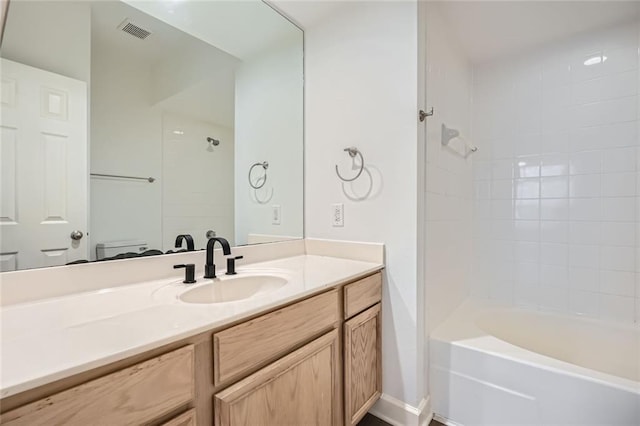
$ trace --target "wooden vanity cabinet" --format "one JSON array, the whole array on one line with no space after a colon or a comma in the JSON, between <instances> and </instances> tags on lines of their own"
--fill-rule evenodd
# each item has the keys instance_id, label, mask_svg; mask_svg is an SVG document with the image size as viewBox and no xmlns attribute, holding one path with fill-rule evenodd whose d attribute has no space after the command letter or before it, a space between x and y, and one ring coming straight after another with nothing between
<instances>
[{"instance_id":1,"label":"wooden vanity cabinet","mask_svg":"<svg viewBox=\"0 0 640 426\"><path fill-rule=\"evenodd\" d=\"M0 423L4 425L88 425L215 426L355 425L381 395L381 272L359 280L289 304L219 329L211 330L151 351L33 389L2 400Z\"/></svg>"},{"instance_id":2,"label":"wooden vanity cabinet","mask_svg":"<svg viewBox=\"0 0 640 426\"><path fill-rule=\"evenodd\" d=\"M214 413L216 426L287 425L304 425L329 426L342 424L340 365L341 361L338 330L333 330L215 395Z\"/></svg>"}]
</instances>

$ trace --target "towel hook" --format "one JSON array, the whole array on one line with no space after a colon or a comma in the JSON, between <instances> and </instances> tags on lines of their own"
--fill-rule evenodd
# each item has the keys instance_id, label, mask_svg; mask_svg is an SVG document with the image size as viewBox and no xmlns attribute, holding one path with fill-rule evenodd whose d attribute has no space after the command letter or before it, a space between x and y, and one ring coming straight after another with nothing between
<instances>
[{"instance_id":1,"label":"towel hook","mask_svg":"<svg viewBox=\"0 0 640 426\"><path fill-rule=\"evenodd\" d=\"M345 182L351 182L356 180L362 174L364 167L364 160L361 152L355 147L348 147L343 150L348 153L351 158L355 158L355 156L359 154L361 163L360 165L360 169L354 178L346 178L341 175L338 169L338 167L336 164L335 167L336 173L341 180Z\"/></svg>"},{"instance_id":2,"label":"towel hook","mask_svg":"<svg viewBox=\"0 0 640 426\"><path fill-rule=\"evenodd\" d=\"M249 183L251 187L255 189L259 189L263 187L265 185L267 178L267 172L266 172L270 164L266 161L263 162L257 162L252 165L249 170L248 177ZM255 186L251 180L251 176L253 169L258 166L261 166L264 170L264 175L260 178L256 180L256 184ZM262 180L260 184L257 184L261 180Z\"/></svg>"}]
</instances>

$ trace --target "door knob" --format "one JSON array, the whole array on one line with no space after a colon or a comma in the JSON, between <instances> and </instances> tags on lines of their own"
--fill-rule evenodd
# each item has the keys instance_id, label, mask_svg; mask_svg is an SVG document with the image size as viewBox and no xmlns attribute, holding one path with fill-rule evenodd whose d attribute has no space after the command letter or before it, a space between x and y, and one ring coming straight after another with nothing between
<instances>
[{"instance_id":1,"label":"door knob","mask_svg":"<svg viewBox=\"0 0 640 426\"><path fill-rule=\"evenodd\" d=\"M77 241L83 238L83 232L78 230L74 230L70 235L70 238Z\"/></svg>"}]
</instances>

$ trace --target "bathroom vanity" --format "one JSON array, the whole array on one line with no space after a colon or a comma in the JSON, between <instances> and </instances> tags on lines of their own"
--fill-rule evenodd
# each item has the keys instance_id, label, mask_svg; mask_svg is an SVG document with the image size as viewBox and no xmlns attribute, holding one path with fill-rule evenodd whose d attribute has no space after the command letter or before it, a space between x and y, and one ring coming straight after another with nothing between
<instances>
[{"instance_id":1,"label":"bathroom vanity","mask_svg":"<svg viewBox=\"0 0 640 426\"><path fill-rule=\"evenodd\" d=\"M381 395L381 309L382 283L381 264L306 254L240 268L238 276L221 283L226 286L242 285L244 277L267 271L289 271L288 284L263 296L250 297L252 302L243 301L214 304L185 304L179 298L193 289L173 279L168 284L155 281L127 287L117 291L142 293L151 288L156 301L144 317L145 324L137 324L130 312L119 316L120 320L107 320L81 325L99 333L116 324L123 324L122 332L135 334L146 328L153 336L154 318L165 325L168 315L175 315L174 330L162 330L164 338L151 337L128 356L115 345L112 354L102 353L102 358L62 371L37 380L8 387L10 395L6 395L8 376L3 377L2 424L13 425L65 424L240 425L282 425L286 424L355 425ZM47 364L48 351L52 352L51 368L58 348L48 348L45 340L39 347L32 337L31 342ZM16 365L11 359L11 348L3 348L3 355ZM73 326L65 330L73 334ZM117 336L103 337L118 340Z\"/></svg>"}]
</instances>

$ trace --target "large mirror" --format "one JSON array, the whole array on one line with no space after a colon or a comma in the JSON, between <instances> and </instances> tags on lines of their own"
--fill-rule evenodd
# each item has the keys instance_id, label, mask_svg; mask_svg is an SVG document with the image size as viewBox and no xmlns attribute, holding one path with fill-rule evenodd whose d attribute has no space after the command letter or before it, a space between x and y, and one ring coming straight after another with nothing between
<instances>
[{"instance_id":1,"label":"large mirror","mask_svg":"<svg viewBox=\"0 0 640 426\"><path fill-rule=\"evenodd\" d=\"M213 235L226 238L233 246L303 237L303 32L263 1L168 0L152 1L50 1L10 0L1 48L0 233L0 271L7 271L108 259L173 252L178 234L192 235L195 249L202 249Z\"/></svg>"}]
</instances>

